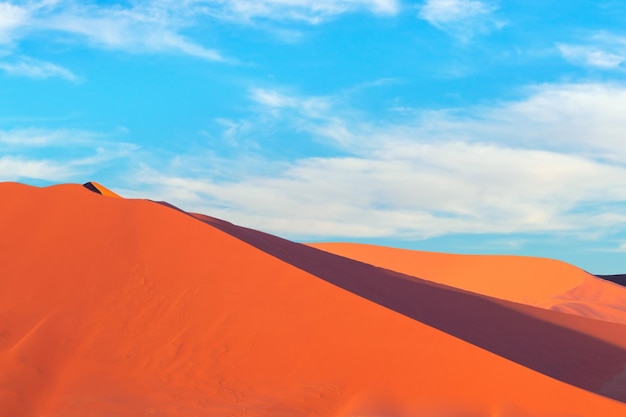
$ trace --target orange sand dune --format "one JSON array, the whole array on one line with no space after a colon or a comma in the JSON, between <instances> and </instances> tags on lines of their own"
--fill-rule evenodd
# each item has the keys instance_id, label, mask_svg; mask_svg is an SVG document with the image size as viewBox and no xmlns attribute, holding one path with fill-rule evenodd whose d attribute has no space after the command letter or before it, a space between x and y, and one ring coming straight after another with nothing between
<instances>
[{"instance_id":1,"label":"orange sand dune","mask_svg":"<svg viewBox=\"0 0 626 417\"><path fill-rule=\"evenodd\" d=\"M625 416L626 333L624 326L527 306L474 294L378 268L207 217L190 215L150 201L106 198L74 184L39 189L13 183L0 184L0 332L0 417L183 416L458 417Z\"/></svg>"},{"instance_id":2,"label":"orange sand dune","mask_svg":"<svg viewBox=\"0 0 626 417\"><path fill-rule=\"evenodd\" d=\"M515 256L464 255L408 250L371 245L348 243L315 243L310 246L342 256L384 268L462 289L507 300L546 308L592 318L626 324L626 288L598 278L572 265L551 259Z\"/></svg>"}]
</instances>

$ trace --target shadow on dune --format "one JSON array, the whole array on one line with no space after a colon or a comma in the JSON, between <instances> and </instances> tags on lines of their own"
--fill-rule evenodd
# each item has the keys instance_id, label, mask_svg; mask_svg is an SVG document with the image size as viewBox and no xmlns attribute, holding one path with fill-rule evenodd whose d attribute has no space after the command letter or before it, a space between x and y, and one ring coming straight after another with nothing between
<instances>
[{"instance_id":1,"label":"shadow on dune","mask_svg":"<svg viewBox=\"0 0 626 417\"><path fill-rule=\"evenodd\" d=\"M247 243L283 261L350 292L529 368L572 385L594 392L600 391L626 364L626 350L620 347L544 319L551 316L554 321L571 319L566 316L557 313L470 293L345 258L261 232L239 226L207 216L187 213L197 219ZM592 325L606 327L608 332L623 332L623 327L612 323L598 322ZM619 401L626 402L626 392L609 396Z\"/></svg>"},{"instance_id":2,"label":"shadow on dune","mask_svg":"<svg viewBox=\"0 0 626 417\"><path fill-rule=\"evenodd\" d=\"M87 182L83 184L83 187L95 193L102 195L102 192L91 182Z\"/></svg>"}]
</instances>

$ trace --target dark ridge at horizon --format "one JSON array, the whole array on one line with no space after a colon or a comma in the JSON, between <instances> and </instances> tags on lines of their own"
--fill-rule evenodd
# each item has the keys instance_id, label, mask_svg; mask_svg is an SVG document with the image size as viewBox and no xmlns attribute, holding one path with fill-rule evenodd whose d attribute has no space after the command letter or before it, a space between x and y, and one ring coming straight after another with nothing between
<instances>
[{"instance_id":1,"label":"dark ridge at horizon","mask_svg":"<svg viewBox=\"0 0 626 417\"><path fill-rule=\"evenodd\" d=\"M597 277L623 286L626 286L626 274L620 274L600 275L596 274Z\"/></svg>"}]
</instances>

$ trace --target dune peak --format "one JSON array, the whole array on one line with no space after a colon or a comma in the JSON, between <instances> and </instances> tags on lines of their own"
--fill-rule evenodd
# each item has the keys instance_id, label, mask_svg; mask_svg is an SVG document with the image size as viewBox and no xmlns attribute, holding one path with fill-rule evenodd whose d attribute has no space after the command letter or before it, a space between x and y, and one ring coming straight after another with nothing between
<instances>
[{"instance_id":1,"label":"dune peak","mask_svg":"<svg viewBox=\"0 0 626 417\"><path fill-rule=\"evenodd\" d=\"M121 196L100 184L94 181L91 181L84 183L83 186L84 187L95 193L110 197L121 198Z\"/></svg>"}]
</instances>

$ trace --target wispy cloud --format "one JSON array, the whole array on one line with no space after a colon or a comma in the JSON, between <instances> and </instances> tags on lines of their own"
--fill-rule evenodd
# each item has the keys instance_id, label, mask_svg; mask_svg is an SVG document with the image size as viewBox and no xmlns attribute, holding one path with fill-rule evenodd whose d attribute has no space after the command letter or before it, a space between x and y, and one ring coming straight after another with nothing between
<instances>
[{"instance_id":1,"label":"wispy cloud","mask_svg":"<svg viewBox=\"0 0 626 417\"><path fill-rule=\"evenodd\" d=\"M194 0L190 1L156 0L105 5L68 0L33 0L19 5L8 2L0 2L0 44L10 45L30 36L46 33L51 41L60 40L64 42L73 40L84 42L94 47L138 53L178 53L211 61L236 62L211 46L203 45L184 35L185 30L198 25L215 24L225 20L242 24L254 24L259 20L278 22L300 21L315 24L341 14L362 11L378 15L395 15L399 9L398 0L319 0L315 1L301 0Z\"/></svg>"},{"instance_id":2,"label":"wispy cloud","mask_svg":"<svg viewBox=\"0 0 626 417\"><path fill-rule=\"evenodd\" d=\"M80 78L71 71L61 66L55 64L26 57L24 57L17 59L13 59L6 61L0 61L0 71L3 71L7 74L13 76L39 79L56 78L61 78L73 82L79 82Z\"/></svg>"},{"instance_id":3,"label":"wispy cloud","mask_svg":"<svg viewBox=\"0 0 626 417\"><path fill-rule=\"evenodd\" d=\"M614 69L620 67L626 59L626 54L620 54L604 50L590 46L574 45L558 44L557 47L564 58L571 62L579 65L599 68L604 69Z\"/></svg>"},{"instance_id":4,"label":"wispy cloud","mask_svg":"<svg viewBox=\"0 0 626 417\"><path fill-rule=\"evenodd\" d=\"M117 140L110 140L109 134L67 129L58 129L24 128L22 129L0 130L0 151L3 155L0 159L0 181L13 181L27 179L33 179L44 180L49 182L74 180L83 181L92 175L109 166L131 158L139 149L137 145Z\"/></svg>"},{"instance_id":5,"label":"wispy cloud","mask_svg":"<svg viewBox=\"0 0 626 417\"><path fill-rule=\"evenodd\" d=\"M202 46L178 33L183 28L194 23L193 16L185 16L185 9L169 7L159 2L139 3L129 8L88 5L64 1L55 2L53 7L43 8L31 21L32 29L74 35L87 40L92 46L136 52L177 52L204 59L221 62L225 58L216 50Z\"/></svg>"},{"instance_id":6,"label":"wispy cloud","mask_svg":"<svg viewBox=\"0 0 626 417\"><path fill-rule=\"evenodd\" d=\"M11 147L11 149L22 149L32 147L38 148L45 147L84 146L96 143L98 137L103 135L92 132L67 129L58 129L54 130L38 128L16 128L18 129L0 130L0 146Z\"/></svg>"},{"instance_id":7,"label":"wispy cloud","mask_svg":"<svg viewBox=\"0 0 626 417\"><path fill-rule=\"evenodd\" d=\"M0 2L0 44L10 43L16 35L15 31L27 24L30 14L27 8L4 2Z\"/></svg>"},{"instance_id":8,"label":"wispy cloud","mask_svg":"<svg viewBox=\"0 0 626 417\"><path fill-rule=\"evenodd\" d=\"M42 0L29 2L19 6L4 2L0 4L0 43L13 43L34 34L47 33L52 41L63 35L79 40L84 40L94 47L148 53L162 52L179 53L213 61L222 61L226 59L217 51L194 42L179 32L186 27L195 23L195 2L180 4L175 7L168 2L156 1L139 3L125 7L120 5L106 6L78 2L71 0Z\"/></svg>"},{"instance_id":9,"label":"wispy cloud","mask_svg":"<svg viewBox=\"0 0 626 417\"><path fill-rule=\"evenodd\" d=\"M462 123L448 119L450 128L461 134L458 129L467 128L474 137L494 137L512 144L516 143L528 147L538 147L581 155L590 158L610 161L615 164L622 164L626 157L626 151L623 146L623 138L626 133L626 124L620 110L626 103L626 86L621 84L583 83L581 84L564 84L535 86L528 91L530 95L527 99L518 102L502 103L494 108L482 109L472 113L475 120Z\"/></svg>"},{"instance_id":10,"label":"wispy cloud","mask_svg":"<svg viewBox=\"0 0 626 417\"><path fill-rule=\"evenodd\" d=\"M260 88L255 88L250 91L250 96L253 101L265 107L265 110L270 110L291 109L309 118L325 117L332 106L332 98L328 97L299 97L282 93L276 90Z\"/></svg>"},{"instance_id":11,"label":"wispy cloud","mask_svg":"<svg viewBox=\"0 0 626 417\"><path fill-rule=\"evenodd\" d=\"M381 15L395 15L399 10L399 4L397 0L318 0L314 1L308 0L232 0L220 2L205 2L210 10L219 17L243 22L261 18L277 21L296 20L312 23L319 23L335 15L362 10Z\"/></svg>"},{"instance_id":12,"label":"wispy cloud","mask_svg":"<svg viewBox=\"0 0 626 417\"><path fill-rule=\"evenodd\" d=\"M299 102L295 98L282 94L274 90L271 90L259 88L255 88L251 90L251 98L255 101L263 105L274 108L293 107Z\"/></svg>"},{"instance_id":13,"label":"wispy cloud","mask_svg":"<svg viewBox=\"0 0 626 417\"><path fill-rule=\"evenodd\" d=\"M66 181L74 175L75 171L69 166L61 162L43 159L30 159L21 157L3 156L0 159L0 180L5 181L16 181L24 179L36 179L50 181Z\"/></svg>"},{"instance_id":14,"label":"wispy cloud","mask_svg":"<svg viewBox=\"0 0 626 417\"><path fill-rule=\"evenodd\" d=\"M626 123L617 110L626 106L626 86L583 84L579 85L546 85L533 88L523 100L467 109L463 112L414 113L401 123L375 122L340 111L333 103L341 99L326 100L327 108L308 118L306 111L275 113L277 108L298 109L313 98L282 94L272 90L252 90L251 99L272 116L287 118L311 135L311 139L328 143L342 150L344 156L306 157L264 171L268 163L243 164L218 180L197 170L189 171L190 164L178 164L176 168L154 170L147 166L133 176L144 189L189 209L208 213L250 226L298 238L330 237L388 237L423 238L452 233L474 233L555 232L580 234L603 233L622 228L626 221L626 167L621 139L626 133Z\"/></svg>"},{"instance_id":15,"label":"wispy cloud","mask_svg":"<svg viewBox=\"0 0 626 417\"><path fill-rule=\"evenodd\" d=\"M493 3L479 0L426 0L419 8L419 17L427 21L432 25L453 35L463 40L468 40L477 33L484 33L501 27L504 23L492 15L498 9Z\"/></svg>"},{"instance_id":16,"label":"wispy cloud","mask_svg":"<svg viewBox=\"0 0 626 417\"><path fill-rule=\"evenodd\" d=\"M427 0L420 9L420 16L432 24L437 26L473 18L491 13L495 8L479 0Z\"/></svg>"},{"instance_id":17,"label":"wispy cloud","mask_svg":"<svg viewBox=\"0 0 626 417\"><path fill-rule=\"evenodd\" d=\"M563 58L577 65L605 70L624 69L624 64L626 61L626 37L619 36L603 32L588 35L583 43L578 44L558 43L556 45Z\"/></svg>"},{"instance_id":18,"label":"wispy cloud","mask_svg":"<svg viewBox=\"0 0 626 417\"><path fill-rule=\"evenodd\" d=\"M423 238L452 233L507 233L516 232L575 231L591 227L606 228L626 220L626 215L617 213L609 219L604 213L590 211L578 216L568 212L577 205L604 201L597 189L599 182L612 189L609 198L626 200L626 191L622 180L626 171L562 155L464 144L445 143L411 149L411 156L393 157L310 158L297 161L277 176L247 176L220 183L186 177L169 176L152 171L136 177L150 180L159 194L176 199L182 207L193 208L248 225L292 236L343 236Z\"/></svg>"}]
</instances>

